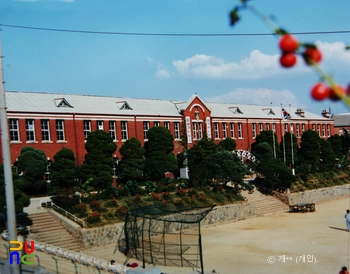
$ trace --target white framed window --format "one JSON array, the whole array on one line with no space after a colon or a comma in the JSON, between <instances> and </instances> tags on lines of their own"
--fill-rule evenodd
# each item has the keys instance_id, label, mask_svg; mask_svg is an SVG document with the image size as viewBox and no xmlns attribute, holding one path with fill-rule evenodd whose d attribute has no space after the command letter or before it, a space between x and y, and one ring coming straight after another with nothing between
<instances>
[{"instance_id":1,"label":"white framed window","mask_svg":"<svg viewBox=\"0 0 350 274\"><path fill-rule=\"evenodd\" d=\"M10 137L10 141L13 142L19 142L20 140L19 130L19 126L18 119L9 119L9 123Z\"/></svg>"},{"instance_id":2,"label":"white framed window","mask_svg":"<svg viewBox=\"0 0 350 274\"><path fill-rule=\"evenodd\" d=\"M227 124L226 123L222 123L222 133L223 139L226 139L227 137Z\"/></svg>"},{"instance_id":3,"label":"white framed window","mask_svg":"<svg viewBox=\"0 0 350 274\"><path fill-rule=\"evenodd\" d=\"M327 136L330 137L331 135L330 126L331 125L327 124Z\"/></svg>"},{"instance_id":4,"label":"white framed window","mask_svg":"<svg viewBox=\"0 0 350 274\"><path fill-rule=\"evenodd\" d=\"M84 131L84 138L85 140L89 137L88 136L91 132L91 121L89 120L85 120L83 121Z\"/></svg>"},{"instance_id":5,"label":"white framed window","mask_svg":"<svg viewBox=\"0 0 350 274\"><path fill-rule=\"evenodd\" d=\"M96 122L96 129L99 130L104 130L104 122L100 120L99 120L97 121Z\"/></svg>"},{"instance_id":6,"label":"white framed window","mask_svg":"<svg viewBox=\"0 0 350 274\"><path fill-rule=\"evenodd\" d=\"M230 123L230 135L232 139L235 139L235 127L234 123Z\"/></svg>"},{"instance_id":7,"label":"white framed window","mask_svg":"<svg viewBox=\"0 0 350 274\"><path fill-rule=\"evenodd\" d=\"M267 123L265 125L266 130L270 130L270 125L271 124Z\"/></svg>"},{"instance_id":8,"label":"white framed window","mask_svg":"<svg viewBox=\"0 0 350 274\"><path fill-rule=\"evenodd\" d=\"M109 121L109 131L110 135L114 142L115 141L117 140L116 129L116 122L114 121Z\"/></svg>"},{"instance_id":9,"label":"white framed window","mask_svg":"<svg viewBox=\"0 0 350 274\"><path fill-rule=\"evenodd\" d=\"M160 122L159 121L155 121L154 123L154 127L160 126Z\"/></svg>"},{"instance_id":10,"label":"white framed window","mask_svg":"<svg viewBox=\"0 0 350 274\"><path fill-rule=\"evenodd\" d=\"M128 132L127 121L121 121L121 130L122 140L124 141L128 139Z\"/></svg>"},{"instance_id":11,"label":"white framed window","mask_svg":"<svg viewBox=\"0 0 350 274\"><path fill-rule=\"evenodd\" d=\"M243 138L242 123L238 123L238 138L241 139Z\"/></svg>"},{"instance_id":12,"label":"white framed window","mask_svg":"<svg viewBox=\"0 0 350 274\"><path fill-rule=\"evenodd\" d=\"M260 134L263 130L263 123L259 123L259 132Z\"/></svg>"},{"instance_id":13,"label":"white framed window","mask_svg":"<svg viewBox=\"0 0 350 274\"><path fill-rule=\"evenodd\" d=\"M252 123L252 137L255 138L256 138L256 123Z\"/></svg>"},{"instance_id":14,"label":"white framed window","mask_svg":"<svg viewBox=\"0 0 350 274\"><path fill-rule=\"evenodd\" d=\"M193 135L193 139L202 139L203 137L203 129L202 122L193 121L192 124Z\"/></svg>"},{"instance_id":15,"label":"white framed window","mask_svg":"<svg viewBox=\"0 0 350 274\"><path fill-rule=\"evenodd\" d=\"M169 130L170 130L170 122L164 122L164 127Z\"/></svg>"},{"instance_id":16,"label":"white framed window","mask_svg":"<svg viewBox=\"0 0 350 274\"><path fill-rule=\"evenodd\" d=\"M219 139L219 125L216 121L214 124L214 135L215 139Z\"/></svg>"},{"instance_id":17,"label":"white framed window","mask_svg":"<svg viewBox=\"0 0 350 274\"><path fill-rule=\"evenodd\" d=\"M289 124L284 124L284 130L285 134L287 132L289 132L288 125Z\"/></svg>"},{"instance_id":18,"label":"white framed window","mask_svg":"<svg viewBox=\"0 0 350 274\"><path fill-rule=\"evenodd\" d=\"M272 125L272 129L275 133L276 131L276 123L273 123Z\"/></svg>"},{"instance_id":19,"label":"white framed window","mask_svg":"<svg viewBox=\"0 0 350 274\"><path fill-rule=\"evenodd\" d=\"M314 124L312 124L312 130L315 131L316 131L316 125Z\"/></svg>"},{"instance_id":20,"label":"white framed window","mask_svg":"<svg viewBox=\"0 0 350 274\"><path fill-rule=\"evenodd\" d=\"M64 121L62 120L56 120L56 131L57 141L65 141L64 125Z\"/></svg>"},{"instance_id":21,"label":"white framed window","mask_svg":"<svg viewBox=\"0 0 350 274\"><path fill-rule=\"evenodd\" d=\"M197 128L197 123L196 122L192 122L193 137L193 139L198 139L198 138L197 131L198 133Z\"/></svg>"},{"instance_id":22,"label":"white framed window","mask_svg":"<svg viewBox=\"0 0 350 274\"><path fill-rule=\"evenodd\" d=\"M149 129L149 122L148 121L144 121L143 124L144 139L145 140L149 139L147 137L147 132Z\"/></svg>"},{"instance_id":23,"label":"white framed window","mask_svg":"<svg viewBox=\"0 0 350 274\"><path fill-rule=\"evenodd\" d=\"M326 131L325 124L322 124L322 136L325 137L326 135Z\"/></svg>"},{"instance_id":24,"label":"white framed window","mask_svg":"<svg viewBox=\"0 0 350 274\"><path fill-rule=\"evenodd\" d=\"M34 120L32 119L27 119L26 122L26 134L27 142L35 141L35 131Z\"/></svg>"},{"instance_id":25,"label":"white framed window","mask_svg":"<svg viewBox=\"0 0 350 274\"><path fill-rule=\"evenodd\" d=\"M41 120L41 129L42 141L46 142L51 140L50 137L50 131L49 124L49 120Z\"/></svg>"},{"instance_id":26,"label":"white framed window","mask_svg":"<svg viewBox=\"0 0 350 274\"><path fill-rule=\"evenodd\" d=\"M296 124L296 131L297 137L300 137L300 124Z\"/></svg>"},{"instance_id":27,"label":"white framed window","mask_svg":"<svg viewBox=\"0 0 350 274\"><path fill-rule=\"evenodd\" d=\"M305 124L302 124L302 133L306 132L305 131Z\"/></svg>"},{"instance_id":28,"label":"white framed window","mask_svg":"<svg viewBox=\"0 0 350 274\"><path fill-rule=\"evenodd\" d=\"M317 131L319 135L320 137L321 135L321 129L320 124L317 124Z\"/></svg>"},{"instance_id":29,"label":"white framed window","mask_svg":"<svg viewBox=\"0 0 350 274\"><path fill-rule=\"evenodd\" d=\"M203 137L203 126L202 122L198 122L198 129L199 139L202 139Z\"/></svg>"},{"instance_id":30,"label":"white framed window","mask_svg":"<svg viewBox=\"0 0 350 274\"><path fill-rule=\"evenodd\" d=\"M179 140L180 138L180 129L179 122L174 122L174 138L175 140Z\"/></svg>"}]
</instances>

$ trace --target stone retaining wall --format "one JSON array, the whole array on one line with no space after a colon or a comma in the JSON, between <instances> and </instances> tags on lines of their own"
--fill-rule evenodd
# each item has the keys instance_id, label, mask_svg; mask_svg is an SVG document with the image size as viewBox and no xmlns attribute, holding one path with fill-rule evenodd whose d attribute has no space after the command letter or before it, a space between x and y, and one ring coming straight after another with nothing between
<instances>
[{"instance_id":1,"label":"stone retaining wall","mask_svg":"<svg viewBox=\"0 0 350 274\"><path fill-rule=\"evenodd\" d=\"M297 193L283 194L274 191L274 196L281 200L283 202L288 205L307 203L317 203L335 199L343 197L350 197L350 184L346 184L348 185L337 186L306 191Z\"/></svg>"},{"instance_id":2,"label":"stone retaining wall","mask_svg":"<svg viewBox=\"0 0 350 274\"><path fill-rule=\"evenodd\" d=\"M64 228L79 242L86 248L90 248L96 246L103 246L109 244L116 244L122 232L124 223L120 223L94 228L82 228L72 222L68 219L54 212L53 213L54 217L58 219ZM225 222L241 220L254 215L254 208L250 202L244 202L240 203L216 207L202 220L201 225L207 225ZM172 223L173 227L169 227L170 232L178 229L178 223Z\"/></svg>"}]
</instances>

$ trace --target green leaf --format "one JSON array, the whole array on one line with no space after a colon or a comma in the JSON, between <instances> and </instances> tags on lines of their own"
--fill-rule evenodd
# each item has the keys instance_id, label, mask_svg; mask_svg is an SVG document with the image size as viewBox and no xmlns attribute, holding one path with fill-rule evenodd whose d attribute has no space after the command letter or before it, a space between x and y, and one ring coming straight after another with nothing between
<instances>
[{"instance_id":1,"label":"green leaf","mask_svg":"<svg viewBox=\"0 0 350 274\"><path fill-rule=\"evenodd\" d=\"M231 26L235 25L236 22L239 21L240 17L239 18L238 12L239 8L237 7L233 9L230 14L230 24Z\"/></svg>"},{"instance_id":2,"label":"green leaf","mask_svg":"<svg viewBox=\"0 0 350 274\"><path fill-rule=\"evenodd\" d=\"M315 44L305 43L304 43L300 44L300 45L306 48L310 48L315 49L317 48Z\"/></svg>"},{"instance_id":3,"label":"green leaf","mask_svg":"<svg viewBox=\"0 0 350 274\"><path fill-rule=\"evenodd\" d=\"M277 35L284 35L289 33L285 30L280 28L281 29L276 29L275 32Z\"/></svg>"}]
</instances>

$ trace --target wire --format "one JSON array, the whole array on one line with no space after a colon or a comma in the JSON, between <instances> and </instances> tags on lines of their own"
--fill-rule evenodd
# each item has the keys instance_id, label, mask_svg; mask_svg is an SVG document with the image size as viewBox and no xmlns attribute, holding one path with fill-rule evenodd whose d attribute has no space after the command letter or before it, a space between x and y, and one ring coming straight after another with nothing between
<instances>
[{"instance_id":1,"label":"wire","mask_svg":"<svg viewBox=\"0 0 350 274\"><path fill-rule=\"evenodd\" d=\"M102 31L80 30L63 29L49 28L38 27L26 26L15 25L1 24L0 22L0 27L5 27L25 29L47 31L63 32L76 33L91 34L114 35L119 35L142 36L176 36L199 37L203 37L226 36L268 36L275 35L275 33L231 33L233 34L227 33L216 33L218 34L212 33L152 33L144 32L146 33L136 32L112 32ZM302 32L291 32L290 34L298 35L327 34L333 34L350 33L350 30L340 30L336 31L324 31Z\"/></svg>"}]
</instances>

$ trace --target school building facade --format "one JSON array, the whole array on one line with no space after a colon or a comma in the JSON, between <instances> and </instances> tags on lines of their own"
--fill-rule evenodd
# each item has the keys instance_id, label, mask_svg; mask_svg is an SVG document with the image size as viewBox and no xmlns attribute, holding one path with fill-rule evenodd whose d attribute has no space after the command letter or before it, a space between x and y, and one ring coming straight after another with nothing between
<instances>
[{"instance_id":1,"label":"school building facade","mask_svg":"<svg viewBox=\"0 0 350 274\"><path fill-rule=\"evenodd\" d=\"M6 98L10 143L11 161L15 163L23 146L30 146L43 150L50 161L53 157L63 146L73 150L78 165L83 164L86 151L84 146L89 133L98 129L108 132L118 147L111 157L120 158L119 149L125 141L133 137L138 138L143 145L147 140L147 131L154 126L162 126L169 129L174 138L174 154L176 155L184 149L181 143L181 139L186 133L189 147L193 146L195 142L203 137L205 133L217 143L228 137L235 139L238 149L250 151L257 135L264 130L274 130L278 137L279 143L286 131L295 133L299 141L303 132L309 129L315 130L321 137L326 139L330 136L339 132L334 127L334 122L326 110L320 115L307 112L300 108L285 107L283 111L281 106L266 106L225 103L204 103L196 93L190 97L186 102L178 100L166 100L80 95L28 92L15 92L7 91Z\"/></svg>"}]
</instances>

